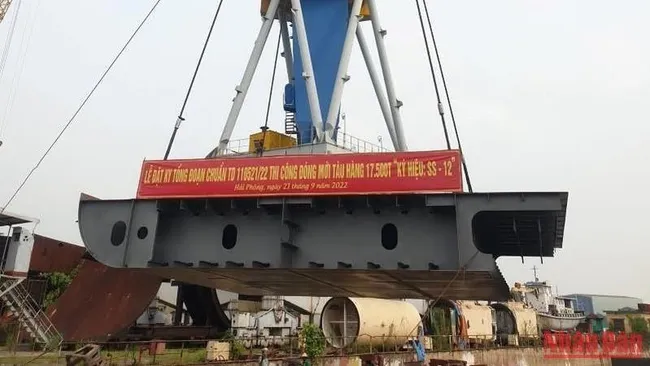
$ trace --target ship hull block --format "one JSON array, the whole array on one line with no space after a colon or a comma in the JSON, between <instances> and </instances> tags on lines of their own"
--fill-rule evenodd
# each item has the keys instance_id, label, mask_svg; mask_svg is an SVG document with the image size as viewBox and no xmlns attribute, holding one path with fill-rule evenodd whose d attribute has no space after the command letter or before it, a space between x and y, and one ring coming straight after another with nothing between
<instances>
[{"instance_id":1,"label":"ship hull block","mask_svg":"<svg viewBox=\"0 0 650 366\"><path fill-rule=\"evenodd\" d=\"M561 247L566 209L567 193L517 193L355 196L240 199L144 200L95 200L83 195L79 208L79 225L84 244L93 257L107 266L122 268L145 268L170 279L246 294L300 296L346 296L392 298L433 298L439 296L472 300L502 300L508 297L508 288L494 260L500 256L553 256L555 249Z\"/></svg>"}]
</instances>

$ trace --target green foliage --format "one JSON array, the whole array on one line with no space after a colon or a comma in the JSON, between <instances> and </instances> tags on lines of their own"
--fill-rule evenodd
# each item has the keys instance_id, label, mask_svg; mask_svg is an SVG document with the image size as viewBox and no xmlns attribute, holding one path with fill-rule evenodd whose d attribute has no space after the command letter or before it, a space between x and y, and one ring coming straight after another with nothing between
<instances>
[{"instance_id":1,"label":"green foliage","mask_svg":"<svg viewBox=\"0 0 650 366\"><path fill-rule=\"evenodd\" d=\"M300 335L304 342L305 352L309 358L314 358L320 356L324 353L326 341L321 329L313 323L307 323L301 331Z\"/></svg>"},{"instance_id":2,"label":"green foliage","mask_svg":"<svg viewBox=\"0 0 650 366\"><path fill-rule=\"evenodd\" d=\"M190 349L185 349L183 356L183 362L193 364L202 364L206 362L207 353L207 349Z\"/></svg>"},{"instance_id":3,"label":"green foliage","mask_svg":"<svg viewBox=\"0 0 650 366\"><path fill-rule=\"evenodd\" d=\"M630 327L631 333L635 333L640 335L643 341L643 348L647 350L650 346L650 325L648 321L642 316L627 315L627 316Z\"/></svg>"},{"instance_id":4,"label":"green foliage","mask_svg":"<svg viewBox=\"0 0 650 366\"><path fill-rule=\"evenodd\" d=\"M228 330L224 336L223 339L230 343L230 357L232 360L236 360L247 354L247 350L243 342L235 337L231 330Z\"/></svg>"},{"instance_id":5,"label":"green foliage","mask_svg":"<svg viewBox=\"0 0 650 366\"><path fill-rule=\"evenodd\" d=\"M448 336L452 334L452 331L450 309L446 307L430 307L428 315L428 330L432 336L431 340L433 349L439 351L446 351L451 350L452 346L451 337Z\"/></svg>"},{"instance_id":6,"label":"green foliage","mask_svg":"<svg viewBox=\"0 0 650 366\"><path fill-rule=\"evenodd\" d=\"M643 335L647 334L649 330L648 327L648 323L643 317L633 316L628 316L628 319L630 324L631 332L634 333L638 333Z\"/></svg>"},{"instance_id":7,"label":"green foliage","mask_svg":"<svg viewBox=\"0 0 650 366\"><path fill-rule=\"evenodd\" d=\"M429 311L429 327L431 334L436 335L447 335L451 334L451 326L449 318L449 309L445 307L432 307Z\"/></svg>"},{"instance_id":8,"label":"green foliage","mask_svg":"<svg viewBox=\"0 0 650 366\"><path fill-rule=\"evenodd\" d=\"M16 345L16 337L19 329L19 325L16 323L8 323L0 326L3 332L4 331L6 336L6 340L4 345L7 349L12 350L13 350Z\"/></svg>"},{"instance_id":9,"label":"green foliage","mask_svg":"<svg viewBox=\"0 0 650 366\"><path fill-rule=\"evenodd\" d=\"M43 303L43 308L46 308L53 304L62 294L67 288L72 281L74 273L68 274L57 272L49 273L42 275L46 280L46 292Z\"/></svg>"},{"instance_id":10,"label":"green foliage","mask_svg":"<svg viewBox=\"0 0 650 366\"><path fill-rule=\"evenodd\" d=\"M231 359L235 360L239 359L247 353L247 350L243 342L237 339L233 339L231 342Z\"/></svg>"},{"instance_id":11,"label":"green foliage","mask_svg":"<svg viewBox=\"0 0 650 366\"><path fill-rule=\"evenodd\" d=\"M46 281L46 293L43 302L43 308L46 309L55 302L60 297L70 284L75 277L84 261L82 260L69 274L58 272L47 273L41 275Z\"/></svg>"}]
</instances>

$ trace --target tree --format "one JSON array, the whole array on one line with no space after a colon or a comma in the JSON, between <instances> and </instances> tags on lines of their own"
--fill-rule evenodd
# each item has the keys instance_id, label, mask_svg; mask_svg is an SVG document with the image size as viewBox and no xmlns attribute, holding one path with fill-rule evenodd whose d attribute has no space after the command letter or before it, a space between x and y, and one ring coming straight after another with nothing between
<instances>
[{"instance_id":1,"label":"tree","mask_svg":"<svg viewBox=\"0 0 650 366\"><path fill-rule=\"evenodd\" d=\"M46 293L43 302L43 308L46 309L56 301L63 293L74 279L80 268L85 261L83 259L70 273L54 272L42 274L42 277L46 279Z\"/></svg>"},{"instance_id":2,"label":"tree","mask_svg":"<svg viewBox=\"0 0 650 366\"><path fill-rule=\"evenodd\" d=\"M644 347L646 350L650 344L650 328L647 320L642 316L628 315L628 319L630 326L631 333L640 335L643 341Z\"/></svg>"},{"instance_id":3,"label":"tree","mask_svg":"<svg viewBox=\"0 0 650 366\"><path fill-rule=\"evenodd\" d=\"M325 349L325 345L326 341L321 329L313 323L307 323L303 328L300 335L303 340L305 349L304 351L310 359L320 356L324 353Z\"/></svg>"},{"instance_id":4,"label":"tree","mask_svg":"<svg viewBox=\"0 0 650 366\"><path fill-rule=\"evenodd\" d=\"M632 333L637 333L642 334L644 335L648 333L648 323L645 319L645 318L637 316L628 316L628 319L630 324L630 328Z\"/></svg>"}]
</instances>

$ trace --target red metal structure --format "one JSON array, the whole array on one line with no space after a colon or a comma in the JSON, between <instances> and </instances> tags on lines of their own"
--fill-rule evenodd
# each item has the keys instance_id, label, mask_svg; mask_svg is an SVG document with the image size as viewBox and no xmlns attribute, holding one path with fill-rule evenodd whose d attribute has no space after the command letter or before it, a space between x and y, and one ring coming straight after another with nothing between
<instances>
[{"instance_id":1,"label":"red metal structure","mask_svg":"<svg viewBox=\"0 0 650 366\"><path fill-rule=\"evenodd\" d=\"M155 297L164 278L157 276L146 270L110 268L94 260L83 247L40 235L34 235L35 241L30 264L30 276L24 284L27 290L38 303L42 305L47 289L46 280L39 274L58 272L68 274L76 270L74 279L58 300L47 309L48 316L67 342L88 341L97 341L117 338L121 339L162 337L170 339L176 338L211 337L229 328L229 320L221 308L215 291L201 286L180 284L185 306L193 321L192 326L146 327L135 327L136 320L144 312ZM11 318L2 320L10 323Z\"/></svg>"},{"instance_id":2,"label":"red metal structure","mask_svg":"<svg viewBox=\"0 0 650 366\"><path fill-rule=\"evenodd\" d=\"M156 295L163 278L144 273L140 270L128 270L110 268L92 260L84 260L77 274L68 288L57 301L48 310L48 315L63 336L65 341L79 341L108 339L125 331L133 325L135 321L146 309Z\"/></svg>"},{"instance_id":3,"label":"red metal structure","mask_svg":"<svg viewBox=\"0 0 650 366\"><path fill-rule=\"evenodd\" d=\"M65 341L74 341L102 339L128 330L151 302L156 295L163 278L141 273L137 270L112 269L86 257L86 248L40 235L34 235L35 242L30 263L28 279L22 284L35 300L41 305L47 290L46 280L40 274L57 272L69 273L77 269L76 277L58 300L47 309L47 313L57 329L61 331ZM3 322L12 322L9 317Z\"/></svg>"}]
</instances>

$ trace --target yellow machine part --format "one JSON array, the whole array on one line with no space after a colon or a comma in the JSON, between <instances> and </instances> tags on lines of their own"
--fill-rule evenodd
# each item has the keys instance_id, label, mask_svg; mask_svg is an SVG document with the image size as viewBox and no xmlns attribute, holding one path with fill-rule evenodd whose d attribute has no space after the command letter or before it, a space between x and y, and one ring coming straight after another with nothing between
<instances>
[{"instance_id":1,"label":"yellow machine part","mask_svg":"<svg viewBox=\"0 0 650 366\"><path fill-rule=\"evenodd\" d=\"M362 9L361 7L360 15L364 18L368 18L370 17L370 13L368 5L366 1L364 0L362 4ZM262 16L266 14L268 7L270 4L270 0L261 0L261 14ZM354 0L349 0L349 3L352 4Z\"/></svg>"},{"instance_id":2,"label":"yellow machine part","mask_svg":"<svg viewBox=\"0 0 650 366\"><path fill-rule=\"evenodd\" d=\"M370 11L367 2L364 0L361 8L360 14L362 17L362 21L363 19L364 18L369 18L370 16ZM350 3L352 3L352 0L350 0Z\"/></svg>"},{"instance_id":3,"label":"yellow machine part","mask_svg":"<svg viewBox=\"0 0 650 366\"><path fill-rule=\"evenodd\" d=\"M266 150L285 148L296 146L296 139L290 136L271 130L267 130L266 133L262 132L257 133L250 135L249 140L249 152L254 153L258 151L257 148L258 146L262 146L262 141L263 139L263 149Z\"/></svg>"}]
</instances>

